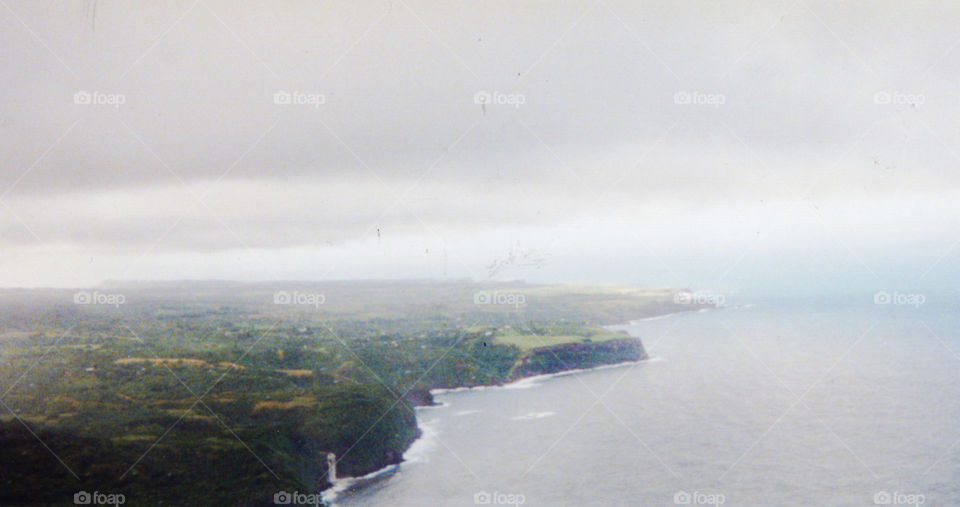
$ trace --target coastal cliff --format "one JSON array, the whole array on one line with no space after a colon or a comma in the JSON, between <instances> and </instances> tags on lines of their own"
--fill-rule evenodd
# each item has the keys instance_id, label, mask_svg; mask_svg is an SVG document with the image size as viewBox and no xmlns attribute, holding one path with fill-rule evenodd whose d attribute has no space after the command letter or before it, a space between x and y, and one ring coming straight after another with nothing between
<instances>
[{"instance_id":1,"label":"coastal cliff","mask_svg":"<svg viewBox=\"0 0 960 507\"><path fill-rule=\"evenodd\" d=\"M625 362L647 359L648 357L640 338L624 338L596 343L589 342L569 343L537 348L530 351L528 355L523 357L513 373L513 380L536 375L556 373L576 369L584 369Z\"/></svg>"},{"instance_id":2,"label":"coastal cliff","mask_svg":"<svg viewBox=\"0 0 960 507\"><path fill-rule=\"evenodd\" d=\"M477 382L474 377L461 379L461 383L457 385L446 384L444 388L472 387L498 385L534 376L642 360L649 358L641 340L632 336L598 342L585 341L538 347L522 352L517 347L509 347L517 352L513 368L497 379L487 379L483 382ZM408 437L414 433L418 438L421 432L416 426L416 421L405 418L396 422L405 428L393 427L395 438L391 439L393 446L377 446L373 454L360 466L341 467L341 475L360 476L401 462L403 454L414 439ZM404 396L403 401L407 406L431 406L435 404L431 390L422 388L412 389ZM331 486L325 481L324 488Z\"/></svg>"}]
</instances>

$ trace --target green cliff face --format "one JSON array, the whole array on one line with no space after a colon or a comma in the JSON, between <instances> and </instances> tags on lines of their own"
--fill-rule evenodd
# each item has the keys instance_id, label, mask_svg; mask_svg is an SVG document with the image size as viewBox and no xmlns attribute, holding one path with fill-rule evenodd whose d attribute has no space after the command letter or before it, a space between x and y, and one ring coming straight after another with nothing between
<instances>
[{"instance_id":1,"label":"green cliff face","mask_svg":"<svg viewBox=\"0 0 960 507\"><path fill-rule=\"evenodd\" d=\"M626 338L596 343L570 343L555 345L533 349L526 357L522 358L519 364L512 374L514 379L543 374L547 374L576 369L581 369L632 361L644 360L648 357L640 340L635 338Z\"/></svg>"}]
</instances>

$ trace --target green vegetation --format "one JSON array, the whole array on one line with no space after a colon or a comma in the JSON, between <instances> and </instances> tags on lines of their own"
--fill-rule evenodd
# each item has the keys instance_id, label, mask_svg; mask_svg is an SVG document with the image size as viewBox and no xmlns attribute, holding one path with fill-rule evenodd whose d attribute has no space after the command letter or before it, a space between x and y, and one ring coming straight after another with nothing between
<instances>
[{"instance_id":1,"label":"green vegetation","mask_svg":"<svg viewBox=\"0 0 960 507\"><path fill-rule=\"evenodd\" d=\"M336 454L338 475L361 475L401 460L403 452L418 435L413 407L430 402L429 389L500 384L526 376L646 357L639 341L604 329L600 324L691 308L672 305L669 292L420 282L334 282L326 284L174 284L109 287L100 291L124 294L124 306L74 305L72 291L6 291L0 299L0 504L71 504L77 491L125 494L127 505L271 505L276 491L318 492L328 486L326 453ZM476 299L478 291L524 295L524 305L500 305Z\"/></svg>"}]
</instances>

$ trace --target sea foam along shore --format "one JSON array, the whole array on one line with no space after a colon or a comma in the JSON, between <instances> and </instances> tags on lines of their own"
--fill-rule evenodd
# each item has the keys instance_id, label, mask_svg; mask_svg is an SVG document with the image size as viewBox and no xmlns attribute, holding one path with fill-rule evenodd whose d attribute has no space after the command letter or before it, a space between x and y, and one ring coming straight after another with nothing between
<instances>
[{"instance_id":1,"label":"sea foam along shore","mask_svg":"<svg viewBox=\"0 0 960 507\"><path fill-rule=\"evenodd\" d=\"M501 385L486 385L451 388L440 388L430 390L431 395L438 396L450 393L454 393L468 391L478 391L490 389L527 389L536 387L542 382L548 379L581 373L600 370L624 367L646 362L656 362L661 358L651 357L646 359L625 361L586 368L571 369L553 373L543 374L526 377ZM440 400L436 406L449 406L441 400ZM416 407L419 409L428 409L432 407Z\"/></svg>"},{"instance_id":2,"label":"sea foam along shore","mask_svg":"<svg viewBox=\"0 0 960 507\"><path fill-rule=\"evenodd\" d=\"M323 499L327 502L332 504L340 494L352 488L361 486L365 483L395 472L399 467L401 463L386 466L359 477L350 477L338 478L332 481L332 486L322 492ZM436 420L424 421L418 415L418 427L420 431L420 436L414 440L404 453L402 463L415 463L421 460L437 442L434 426ZM436 406L423 406L414 408L418 412L422 409L434 408Z\"/></svg>"},{"instance_id":3,"label":"sea foam along shore","mask_svg":"<svg viewBox=\"0 0 960 507\"><path fill-rule=\"evenodd\" d=\"M404 453L401 463L389 465L360 477L337 478L331 487L322 492L323 498L329 502L335 501L339 494L354 486L392 472L404 463L414 463L420 460L434 444L436 434L430 423L422 421L420 417L421 411L448 406L446 402L438 399L435 404L415 407L418 417L418 426L421 430L420 435L415 439ZM632 366L640 363L661 361L659 357L648 357L640 360L631 360L585 368L571 369L553 373L529 376L501 385L486 385L451 388L438 388L429 390L432 396L441 396L445 394L467 391L493 389L527 389L536 387L543 381L558 377L593 371ZM608 329L624 328L637 322L662 318L687 312L683 311L640 319L632 320L625 324L604 326ZM631 338L641 339L624 329Z\"/></svg>"},{"instance_id":4,"label":"sea foam along shore","mask_svg":"<svg viewBox=\"0 0 960 507\"><path fill-rule=\"evenodd\" d=\"M414 463L421 460L435 443L436 432L431 425L436 420L422 421L420 414L431 409L450 406L448 402L437 400L435 404L415 407L418 417L418 426L421 430L420 435L415 439L404 453L401 463L389 465L358 478L349 477L336 480L334 486L322 492L327 501L333 501L339 493L353 486L391 472L404 463ZM624 361L592 367L572 369L553 373L529 376L501 385L493 385L469 386L453 388L438 388L430 390L431 396L441 396L445 394L467 391L493 389L527 389L536 387L544 381L553 378L593 371L634 366L640 363L648 363L661 362L663 358L656 356L649 356L645 359ZM623 330L632 338L641 339L640 334L631 333L630 327L636 323L657 320L690 313L686 310L632 320L625 324L618 324L603 326L611 330ZM746 309L753 308L752 304L731 307L716 308ZM692 313L699 313L714 310L709 308L702 308Z\"/></svg>"},{"instance_id":5,"label":"sea foam along shore","mask_svg":"<svg viewBox=\"0 0 960 507\"><path fill-rule=\"evenodd\" d=\"M524 377L502 385L490 385L468 386L452 388L436 388L430 390L430 395L435 396L456 392L491 389L525 389L535 387L539 383L547 379L591 371L622 367L644 362L653 362L661 360L656 357L648 357L640 360L630 360L584 368L575 368L553 373L535 375ZM652 320L688 313L688 311L680 311L646 318L631 320L626 324L619 324L604 326L605 329L626 331L630 338L641 339L639 335L631 334L627 328L637 322ZM444 406L443 402L439 400L436 406Z\"/></svg>"}]
</instances>

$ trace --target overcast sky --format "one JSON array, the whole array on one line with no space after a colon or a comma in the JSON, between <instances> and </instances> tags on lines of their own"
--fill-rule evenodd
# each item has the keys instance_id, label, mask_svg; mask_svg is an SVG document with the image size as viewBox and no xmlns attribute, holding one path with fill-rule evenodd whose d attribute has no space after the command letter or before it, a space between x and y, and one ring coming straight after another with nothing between
<instances>
[{"instance_id":1,"label":"overcast sky","mask_svg":"<svg viewBox=\"0 0 960 507\"><path fill-rule=\"evenodd\" d=\"M785 289L957 287L960 229L960 8L952 2L573 2L246 2L203 0L148 2L5 0L0 12L0 286L85 286L109 279L234 279L245 280L440 277L599 282L742 289L775 284Z\"/></svg>"}]
</instances>

